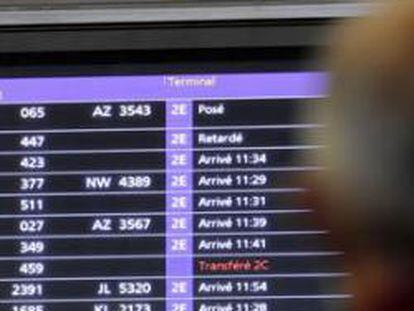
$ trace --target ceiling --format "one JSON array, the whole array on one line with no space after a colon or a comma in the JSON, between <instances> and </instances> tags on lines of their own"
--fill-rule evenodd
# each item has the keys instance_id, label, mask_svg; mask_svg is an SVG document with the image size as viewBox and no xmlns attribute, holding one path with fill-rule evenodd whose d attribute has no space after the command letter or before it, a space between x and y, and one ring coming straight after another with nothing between
<instances>
[{"instance_id":1,"label":"ceiling","mask_svg":"<svg viewBox=\"0 0 414 311\"><path fill-rule=\"evenodd\" d=\"M231 1L215 0L0 0L0 6L4 9L52 9L88 7L92 8L101 7L105 7L146 6L177 6L200 5L235 5L239 4L248 5L279 4L293 4L297 5L302 4L315 4L338 3L359 3L364 1L350 0L235 0Z\"/></svg>"},{"instance_id":2,"label":"ceiling","mask_svg":"<svg viewBox=\"0 0 414 311\"><path fill-rule=\"evenodd\" d=\"M242 21L262 20L295 19L336 18L364 15L373 7L365 1L341 0L247 0L231 1L207 0L82 0L0 0L0 26L33 25L68 24L149 23L169 22Z\"/></svg>"}]
</instances>

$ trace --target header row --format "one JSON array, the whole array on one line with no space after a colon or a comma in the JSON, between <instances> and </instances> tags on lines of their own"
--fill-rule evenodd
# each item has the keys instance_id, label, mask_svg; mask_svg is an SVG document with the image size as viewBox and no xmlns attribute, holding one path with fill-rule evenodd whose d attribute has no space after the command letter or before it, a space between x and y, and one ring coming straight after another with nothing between
<instances>
[{"instance_id":1,"label":"header row","mask_svg":"<svg viewBox=\"0 0 414 311\"><path fill-rule=\"evenodd\" d=\"M122 101L159 100L174 99L228 99L271 98L275 99L316 98L324 97L327 92L327 75L319 72L302 72L300 73L270 73L236 74L180 75L134 76L67 77L37 78L20 78L0 79L0 104L27 103L67 103Z\"/></svg>"}]
</instances>

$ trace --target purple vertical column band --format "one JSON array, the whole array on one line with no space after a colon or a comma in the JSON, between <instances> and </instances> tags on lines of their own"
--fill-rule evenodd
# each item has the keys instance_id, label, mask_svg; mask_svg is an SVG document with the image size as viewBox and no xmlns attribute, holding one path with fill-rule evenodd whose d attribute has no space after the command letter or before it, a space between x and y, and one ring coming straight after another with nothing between
<instances>
[{"instance_id":1,"label":"purple vertical column band","mask_svg":"<svg viewBox=\"0 0 414 311\"><path fill-rule=\"evenodd\" d=\"M166 311L193 311L193 214L193 200L192 196L193 184L192 170L193 166L193 140L192 127L193 123L192 102L187 100L166 101L166 192L166 306Z\"/></svg>"}]
</instances>

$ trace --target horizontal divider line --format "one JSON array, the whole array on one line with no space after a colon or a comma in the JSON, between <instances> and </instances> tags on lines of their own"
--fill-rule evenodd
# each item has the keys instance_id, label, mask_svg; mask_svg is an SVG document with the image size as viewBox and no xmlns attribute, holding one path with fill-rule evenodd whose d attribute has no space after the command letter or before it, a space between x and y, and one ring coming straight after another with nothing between
<instances>
[{"instance_id":1,"label":"horizontal divider line","mask_svg":"<svg viewBox=\"0 0 414 311\"><path fill-rule=\"evenodd\" d=\"M123 217L134 216L157 216L164 217L162 216L183 215L217 215L218 212L221 215L236 215L243 214L241 215L272 214L283 214L306 213L310 213L314 211L311 209L281 209L279 210L251 210L245 211L241 210L223 211L201 211L169 213L165 212L155 212L149 213L145 212L131 213L70 213L48 214L21 214L23 215L10 214L0 215L0 219L4 219L15 218L19 219L32 218L63 218L98 217L118 217L125 216Z\"/></svg>"},{"instance_id":2,"label":"horizontal divider line","mask_svg":"<svg viewBox=\"0 0 414 311\"><path fill-rule=\"evenodd\" d=\"M83 175L92 174L96 175L109 174L164 174L167 172L171 174L188 172L199 173L215 173L238 172L285 172L308 171L318 171L324 169L319 166L297 166L293 167L286 166L288 167L275 167L245 168L240 167L234 168L222 168L200 169L175 169L171 170L167 169L141 170L88 170L80 171L82 170L74 171L40 171L10 172L0 172L0 176L31 176L35 175L44 176L67 175Z\"/></svg>"},{"instance_id":3,"label":"horizontal divider line","mask_svg":"<svg viewBox=\"0 0 414 311\"><path fill-rule=\"evenodd\" d=\"M8 304L13 303L19 304L30 303L65 303L88 302L113 302L128 301L132 302L147 301L161 301L172 300L201 301L208 300L221 301L238 300L236 301L245 300L311 300L352 299L354 295L348 294L320 294L318 295L284 295L262 296L211 296L187 298L188 297L173 298L163 297L155 298L96 298L74 299L32 299L20 300L16 299L4 300L0 300L0 303Z\"/></svg>"},{"instance_id":4,"label":"horizontal divider line","mask_svg":"<svg viewBox=\"0 0 414 311\"><path fill-rule=\"evenodd\" d=\"M167 237L165 238L174 237L216 237L259 236L274 236L291 235L295 236L300 235L325 235L330 233L326 230L304 230L302 231L259 231L221 232L209 232L185 234L176 233L178 234L153 233L141 234L56 234L34 235L30 235L26 236L22 235L1 235L0 240L23 240L56 239L93 239L132 238L148 238Z\"/></svg>"},{"instance_id":5,"label":"horizontal divider line","mask_svg":"<svg viewBox=\"0 0 414 311\"><path fill-rule=\"evenodd\" d=\"M142 191L109 191L95 192L86 191L84 192L80 191L66 192L48 192L10 193L0 193L0 198L15 197L38 197L75 196L97 196L120 195L153 195L176 194L186 194L190 193L197 194L223 193L227 194L234 193L295 193L304 192L307 190L303 188L278 188L254 189L248 188L250 189L224 189L202 190L194 190L190 191L186 190L164 191L166 190Z\"/></svg>"},{"instance_id":6,"label":"horizontal divider line","mask_svg":"<svg viewBox=\"0 0 414 311\"><path fill-rule=\"evenodd\" d=\"M194 131L199 130L207 131L212 130L219 130L256 129L260 130L263 129L303 129L324 128L324 124L302 123L297 124L290 124L268 125L236 125L214 126L205 126L183 127L148 127L102 128L71 128L49 129L12 130L0 130L0 135L15 134L40 134L44 133L49 134L58 133L88 133L111 132L160 132L169 130L170 131L190 130Z\"/></svg>"},{"instance_id":7,"label":"horizontal divider line","mask_svg":"<svg viewBox=\"0 0 414 311\"><path fill-rule=\"evenodd\" d=\"M225 151L236 151L253 150L257 151L262 150L311 150L320 149L324 147L323 145L289 145L287 146L255 146L233 147L219 147L221 146L209 147L181 148L174 148L169 149L165 148L154 148L112 149L91 149L69 150L51 150L21 151L0 151L0 156L13 155L36 155L49 154L53 155L84 154L95 154L140 153L155 153L178 152L197 152L212 151L216 152Z\"/></svg>"},{"instance_id":8,"label":"horizontal divider line","mask_svg":"<svg viewBox=\"0 0 414 311\"><path fill-rule=\"evenodd\" d=\"M120 280L156 280L179 279L193 279L197 280L212 279L239 279L286 278L292 279L301 278L344 278L349 277L353 274L346 272L322 272L320 273L314 272L312 273L289 273L267 274L243 274L221 275L205 275L183 276L110 276L84 277L49 277L27 278L0 278L0 283L11 282L43 282L76 281L99 281L107 280L111 281Z\"/></svg>"},{"instance_id":9,"label":"horizontal divider line","mask_svg":"<svg viewBox=\"0 0 414 311\"><path fill-rule=\"evenodd\" d=\"M189 254L177 255L154 254L136 255L85 255L63 256L4 256L0 257L0 261L17 261L40 260L110 260L133 259L155 259L176 258L186 258L190 257L197 258L235 258L239 257L243 258L260 257L327 257L342 256L344 252L334 251L314 251L312 252L284 252L262 253L239 253L225 254L221 253L213 254L199 254L187 255Z\"/></svg>"},{"instance_id":10,"label":"horizontal divider line","mask_svg":"<svg viewBox=\"0 0 414 311\"><path fill-rule=\"evenodd\" d=\"M61 100L54 99L53 101L49 100L40 100L32 101L28 100L22 101L2 101L1 105L33 105L44 104L48 105L59 104L98 104L107 103L117 105L117 104L140 103L148 103L166 105L167 98L163 97L135 98L95 98L91 99ZM232 100L236 101L245 100L258 100L262 99L280 101L284 103L276 102L272 104L279 104L288 105L286 104L300 105L307 104L302 100L324 99L327 95L319 94L307 95L299 94L294 94L292 95L268 95L246 96L227 96L217 97L213 96L203 97L195 97L191 96L191 98L185 97L168 97L168 101L182 100L186 100L190 99L194 102L199 101L210 101L217 100L221 101L226 100ZM285 101L293 101L288 103Z\"/></svg>"}]
</instances>

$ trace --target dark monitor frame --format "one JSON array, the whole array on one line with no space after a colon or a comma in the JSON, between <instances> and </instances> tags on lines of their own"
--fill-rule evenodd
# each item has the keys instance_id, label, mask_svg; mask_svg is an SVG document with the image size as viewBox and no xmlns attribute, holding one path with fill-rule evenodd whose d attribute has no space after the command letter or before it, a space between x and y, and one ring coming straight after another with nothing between
<instances>
[{"instance_id":1,"label":"dark monitor frame","mask_svg":"<svg viewBox=\"0 0 414 311\"><path fill-rule=\"evenodd\" d=\"M275 20L216 22L124 24L22 26L0 28L0 76L18 76L104 74L144 74L170 72L200 72L229 71L233 72L256 71L271 71L312 70L319 69L319 64L313 56L327 45L326 35L334 21L329 19L306 20Z\"/></svg>"}]
</instances>

